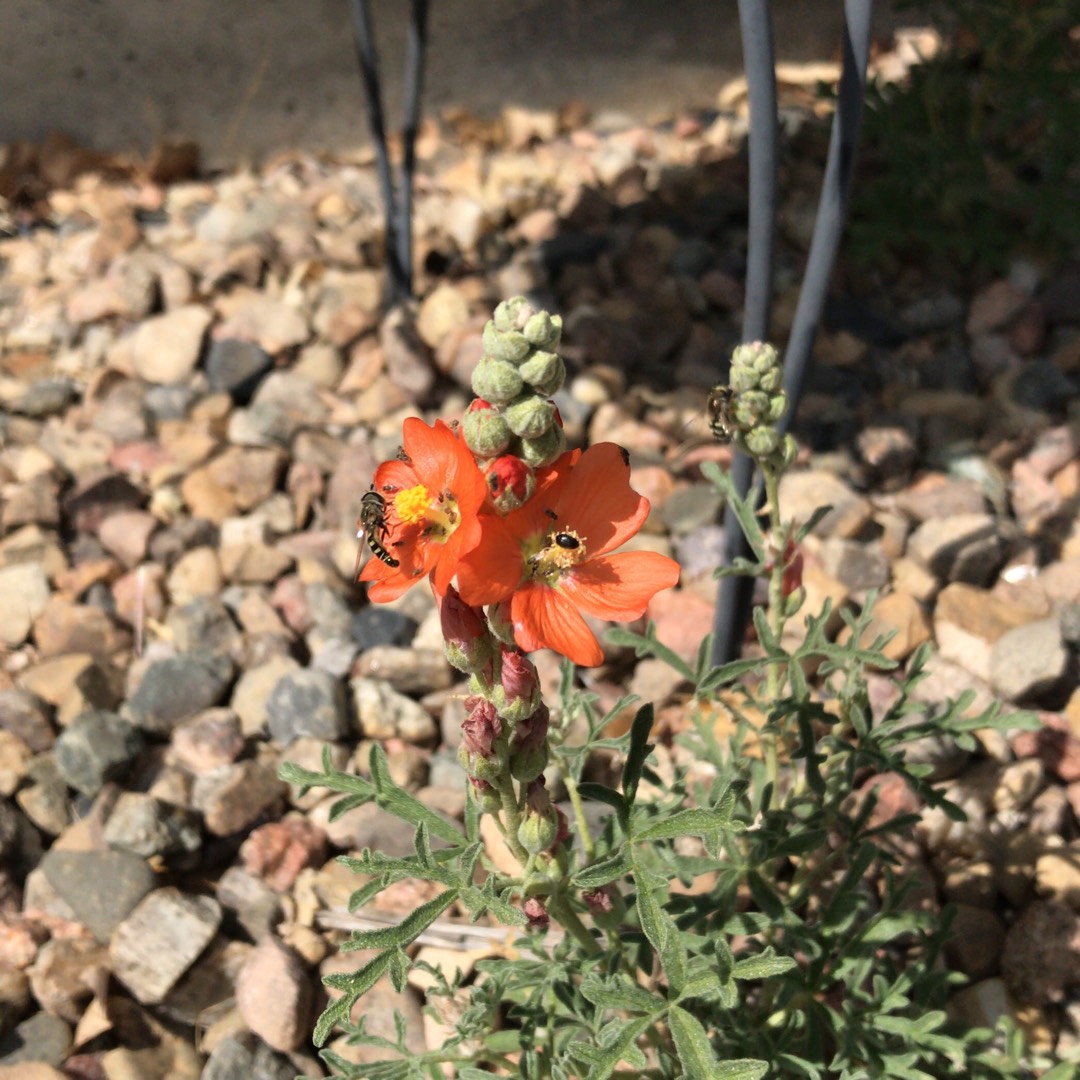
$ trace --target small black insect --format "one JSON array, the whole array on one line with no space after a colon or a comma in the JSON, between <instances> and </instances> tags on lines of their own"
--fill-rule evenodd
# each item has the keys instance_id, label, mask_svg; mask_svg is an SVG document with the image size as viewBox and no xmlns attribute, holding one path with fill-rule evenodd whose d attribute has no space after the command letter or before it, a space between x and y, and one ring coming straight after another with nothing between
<instances>
[{"instance_id":1,"label":"small black insect","mask_svg":"<svg viewBox=\"0 0 1080 1080\"><path fill-rule=\"evenodd\" d=\"M554 535L554 543L561 548L568 550L574 550L580 547L581 542L580 539L566 532L559 532Z\"/></svg>"},{"instance_id":2,"label":"small black insect","mask_svg":"<svg viewBox=\"0 0 1080 1080\"><path fill-rule=\"evenodd\" d=\"M718 442L725 444L730 443L735 435L736 427L733 412L735 393L732 387L719 383L711 389L708 399L706 409L711 431Z\"/></svg>"},{"instance_id":3,"label":"small black insect","mask_svg":"<svg viewBox=\"0 0 1080 1080\"><path fill-rule=\"evenodd\" d=\"M365 537L367 545L375 556L392 568L398 567L401 563L391 555L382 542L388 533L386 521L386 505L384 497L372 488L362 498L358 524Z\"/></svg>"}]
</instances>

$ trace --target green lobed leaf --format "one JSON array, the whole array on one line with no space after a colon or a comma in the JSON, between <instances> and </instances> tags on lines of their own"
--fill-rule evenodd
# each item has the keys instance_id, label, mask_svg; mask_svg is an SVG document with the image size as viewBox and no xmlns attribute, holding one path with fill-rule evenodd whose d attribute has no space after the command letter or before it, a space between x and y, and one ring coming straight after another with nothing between
<instances>
[{"instance_id":1,"label":"green lobed leaf","mask_svg":"<svg viewBox=\"0 0 1080 1080\"><path fill-rule=\"evenodd\" d=\"M586 781L579 784L578 791L582 798L592 801L603 802L615 809L617 821L625 834L627 830L629 818L627 800L621 793L610 787L594 782Z\"/></svg>"},{"instance_id":2,"label":"green lobed leaf","mask_svg":"<svg viewBox=\"0 0 1080 1080\"><path fill-rule=\"evenodd\" d=\"M389 772L385 751L377 742L372 748L369 760L369 765L374 782L377 802L384 809L395 816L415 826L425 823L432 834L439 837L452 845L462 845L466 838L459 828L408 793L394 782Z\"/></svg>"},{"instance_id":3,"label":"green lobed leaf","mask_svg":"<svg viewBox=\"0 0 1080 1080\"><path fill-rule=\"evenodd\" d=\"M398 925L367 931L353 931L351 936L341 947L343 951L351 951L373 948L397 948L410 944L458 898L460 891L456 888L450 888L416 909Z\"/></svg>"},{"instance_id":4,"label":"green lobed leaf","mask_svg":"<svg viewBox=\"0 0 1080 1080\"><path fill-rule=\"evenodd\" d=\"M687 954L677 926L671 916L657 901L652 887L642 874L638 873L635 877L637 885L637 908L642 929L658 956L669 983L676 993L680 992L686 980L687 972Z\"/></svg>"},{"instance_id":5,"label":"green lobed leaf","mask_svg":"<svg viewBox=\"0 0 1080 1080\"><path fill-rule=\"evenodd\" d=\"M622 780L623 791L628 805L633 805L645 762L653 747L648 742L654 719L652 703L645 703L636 714L630 730L630 743L627 753Z\"/></svg>"},{"instance_id":6,"label":"green lobed leaf","mask_svg":"<svg viewBox=\"0 0 1080 1080\"><path fill-rule=\"evenodd\" d=\"M715 1069L719 1062L710 1043L704 1027L696 1017L678 1005L671 1005L668 1014L668 1020L680 1062L687 1077L708 1080L715 1075Z\"/></svg>"},{"instance_id":7,"label":"green lobed leaf","mask_svg":"<svg viewBox=\"0 0 1080 1080\"><path fill-rule=\"evenodd\" d=\"M752 550L760 562L766 559L767 544L755 511L758 487L753 487L749 495L744 498L736 488L730 474L720 469L716 462L704 462L701 467L702 474L715 486L724 498L727 505L734 514Z\"/></svg>"},{"instance_id":8,"label":"green lobed leaf","mask_svg":"<svg viewBox=\"0 0 1080 1080\"><path fill-rule=\"evenodd\" d=\"M627 1010L631 1012L653 1014L664 1005L663 1000L641 987L635 984L625 975L605 979L594 973L588 973L582 980L579 991L588 1001L602 1008Z\"/></svg>"},{"instance_id":9,"label":"green lobed leaf","mask_svg":"<svg viewBox=\"0 0 1080 1080\"><path fill-rule=\"evenodd\" d=\"M584 1050L591 1067L586 1075L586 1080L607 1080L620 1062L636 1051L635 1041L655 1022L651 1015L622 1023L620 1033L614 1042L598 1051L588 1044L574 1043L569 1047L576 1057L579 1050Z\"/></svg>"},{"instance_id":10,"label":"green lobed leaf","mask_svg":"<svg viewBox=\"0 0 1080 1080\"><path fill-rule=\"evenodd\" d=\"M379 954L357 971L324 977L324 984L343 991L342 996L328 1006L317 1021L313 1035L313 1041L316 1046L322 1046L336 1025L347 1018L356 1000L382 977L389 963L390 950Z\"/></svg>"},{"instance_id":11,"label":"green lobed leaf","mask_svg":"<svg viewBox=\"0 0 1080 1080\"><path fill-rule=\"evenodd\" d=\"M767 1062L754 1059L735 1059L720 1062L709 1075L708 1080L759 1080L767 1074L769 1067Z\"/></svg>"},{"instance_id":12,"label":"green lobed leaf","mask_svg":"<svg viewBox=\"0 0 1080 1080\"><path fill-rule=\"evenodd\" d=\"M641 841L672 838L685 835L704 836L722 831L730 825L730 815L722 810L708 809L688 809L678 811L648 827L633 837L634 841Z\"/></svg>"},{"instance_id":13,"label":"green lobed leaf","mask_svg":"<svg viewBox=\"0 0 1080 1080\"><path fill-rule=\"evenodd\" d=\"M594 889L618 879L630 872L632 865L629 850L624 846L617 854L607 859L584 868L572 876L571 883L576 887L586 889Z\"/></svg>"},{"instance_id":14,"label":"green lobed leaf","mask_svg":"<svg viewBox=\"0 0 1080 1080\"><path fill-rule=\"evenodd\" d=\"M747 980L752 979L762 979L780 975L797 967L796 959L789 957L777 956L771 945L760 954L738 961L733 965L732 974L734 978Z\"/></svg>"}]
</instances>

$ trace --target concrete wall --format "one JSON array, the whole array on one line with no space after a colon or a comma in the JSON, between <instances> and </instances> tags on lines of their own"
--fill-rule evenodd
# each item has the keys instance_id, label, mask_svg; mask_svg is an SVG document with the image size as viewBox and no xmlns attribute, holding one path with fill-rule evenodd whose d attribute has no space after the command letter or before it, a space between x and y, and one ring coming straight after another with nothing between
<instances>
[{"instance_id":1,"label":"concrete wall","mask_svg":"<svg viewBox=\"0 0 1080 1080\"><path fill-rule=\"evenodd\" d=\"M57 127L95 148L148 150L162 136L199 140L208 163L226 163L287 147L348 149L367 140L347 0L0 0L0 142L38 137ZM431 0L429 65L424 104L429 111L454 102L491 114L506 102L547 108L578 97L596 108L618 108L647 119L682 105L711 105L721 84L739 69L741 57L735 0ZM815 59L837 54L841 0L773 0L779 53L786 59ZM371 0L394 127L398 124L405 20L410 0ZM894 22L887 12L879 18L883 32Z\"/></svg>"}]
</instances>

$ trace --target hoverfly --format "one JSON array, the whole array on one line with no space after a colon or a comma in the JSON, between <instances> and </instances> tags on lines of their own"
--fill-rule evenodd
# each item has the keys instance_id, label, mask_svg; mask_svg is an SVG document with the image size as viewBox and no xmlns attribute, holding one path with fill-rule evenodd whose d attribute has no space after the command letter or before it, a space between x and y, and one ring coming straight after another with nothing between
<instances>
[{"instance_id":1,"label":"hoverfly","mask_svg":"<svg viewBox=\"0 0 1080 1080\"><path fill-rule=\"evenodd\" d=\"M734 437L736 429L733 411L735 392L732 387L724 384L717 384L710 391L706 407L706 412L711 432L717 441L723 444L730 443Z\"/></svg>"},{"instance_id":2,"label":"hoverfly","mask_svg":"<svg viewBox=\"0 0 1080 1080\"><path fill-rule=\"evenodd\" d=\"M394 569L400 565L399 560L393 557L384 545L382 540L389 534L386 522L386 505L384 497L372 487L362 497L359 517L357 539L364 538L373 555Z\"/></svg>"}]
</instances>

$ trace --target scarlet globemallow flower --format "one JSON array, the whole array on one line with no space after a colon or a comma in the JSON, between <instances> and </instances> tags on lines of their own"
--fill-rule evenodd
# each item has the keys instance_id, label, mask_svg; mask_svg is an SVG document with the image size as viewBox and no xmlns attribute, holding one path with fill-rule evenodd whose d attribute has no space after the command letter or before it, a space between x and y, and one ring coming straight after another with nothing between
<instances>
[{"instance_id":1,"label":"scarlet globemallow flower","mask_svg":"<svg viewBox=\"0 0 1080 1080\"><path fill-rule=\"evenodd\" d=\"M371 557L357 579L370 583L369 596L375 602L389 602L402 594L421 577L430 573L436 593L442 596L450 584L462 555L475 547L481 537L478 513L487 495L486 485L470 450L448 425L438 419L432 428L417 418L408 418L403 424L403 450L400 458L379 464L374 477L374 488L385 504L376 539L388 557Z\"/></svg>"},{"instance_id":2,"label":"scarlet globemallow flower","mask_svg":"<svg viewBox=\"0 0 1080 1080\"><path fill-rule=\"evenodd\" d=\"M678 582L679 563L658 553L642 551L608 554L638 532L649 512L649 501L630 488L627 452L613 443L600 443L583 452L569 452L539 476L536 491L524 506L503 517L487 512L481 515L482 539L458 564L458 588L466 602L475 606L508 602L516 644L525 652L548 647L585 667L602 663L602 649L582 613L611 621L631 621L643 615L654 594Z\"/></svg>"}]
</instances>

